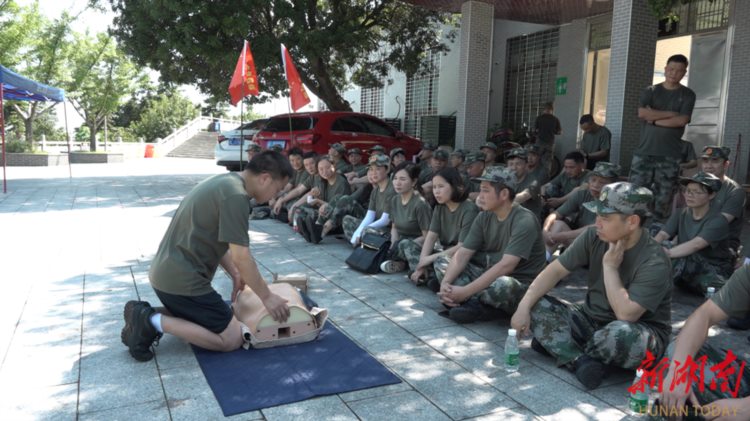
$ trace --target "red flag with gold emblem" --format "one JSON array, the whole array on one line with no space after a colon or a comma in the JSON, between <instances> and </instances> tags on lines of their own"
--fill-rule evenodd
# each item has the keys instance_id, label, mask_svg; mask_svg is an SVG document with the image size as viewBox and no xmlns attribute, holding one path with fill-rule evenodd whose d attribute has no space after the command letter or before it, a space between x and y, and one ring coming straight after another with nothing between
<instances>
[{"instance_id":1,"label":"red flag with gold emblem","mask_svg":"<svg viewBox=\"0 0 750 421\"><path fill-rule=\"evenodd\" d=\"M259 93L256 70L253 58L248 41L245 39L243 49L237 62L232 79L229 86L229 91L231 98L231 104L235 105L247 95L258 95Z\"/></svg>"},{"instance_id":2,"label":"red flag with gold emblem","mask_svg":"<svg viewBox=\"0 0 750 421\"><path fill-rule=\"evenodd\" d=\"M285 74L289 86L292 111L296 111L300 108L309 103L310 103L310 99L306 92L300 77L294 65L291 56L286 48L282 43L281 48Z\"/></svg>"}]
</instances>

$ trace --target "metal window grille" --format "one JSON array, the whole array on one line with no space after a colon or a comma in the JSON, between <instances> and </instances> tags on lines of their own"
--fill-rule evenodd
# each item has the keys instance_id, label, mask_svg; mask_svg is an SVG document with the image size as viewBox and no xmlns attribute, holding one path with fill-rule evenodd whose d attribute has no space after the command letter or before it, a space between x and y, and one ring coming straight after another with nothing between
<instances>
[{"instance_id":1,"label":"metal window grille","mask_svg":"<svg viewBox=\"0 0 750 421\"><path fill-rule=\"evenodd\" d=\"M505 96L503 110L503 123L517 130L525 123L532 127L537 116L541 113L544 103L553 101L555 96L555 84L559 42L559 28L555 28L528 35L508 39L507 44Z\"/></svg>"},{"instance_id":2,"label":"metal window grille","mask_svg":"<svg viewBox=\"0 0 750 421\"><path fill-rule=\"evenodd\" d=\"M604 19L593 19L590 21L589 42L589 49L592 51L610 48L611 41L612 19L611 15L607 15Z\"/></svg>"},{"instance_id":3,"label":"metal window grille","mask_svg":"<svg viewBox=\"0 0 750 421\"><path fill-rule=\"evenodd\" d=\"M424 61L427 70L412 76L407 79L406 88L406 97L404 125L404 132L413 136L421 137L421 116L437 115L437 104L439 77L440 61L440 53L431 51L427 51Z\"/></svg>"},{"instance_id":4,"label":"metal window grille","mask_svg":"<svg viewBox=\"0 0 750 421\"><path fill-rule=\"evenodd\" d=\"M375 88L362 88L360 98L360 111L377 117L382 118L383 116L384 88L380 87Z\"/></svg>"}]
</instances>

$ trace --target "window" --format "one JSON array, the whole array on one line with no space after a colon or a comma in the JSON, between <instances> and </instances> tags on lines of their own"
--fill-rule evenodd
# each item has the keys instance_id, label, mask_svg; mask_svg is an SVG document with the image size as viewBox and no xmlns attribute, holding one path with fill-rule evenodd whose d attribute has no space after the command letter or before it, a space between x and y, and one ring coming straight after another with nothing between
<instances>
[{"instance_id":1,"label":"window","mask_svg":"<svg viewBox=\"0 0 750 421\"><path fill-rule=\"evenodd\" d=\"M359 118L354 116L346 116L338 119L333 122L331 129L332 131L351 132L367 132L367 131L362 124Z\"/></svg>"},{"instance_id":2,"label":"window","mask_svg":"<svg viewBox=\"0 0 750 421\"><path fill-rule=\"evenodd\" d=\"M420 124L422 116L437 115L437 104L439 77L440 61L440 53L431 51L427 51L423 64L424 63L427 69L425 72L407 78L406 91L405 118L404 123L404 132L410 135L421 137L421 129Z\"/></svg>"},{"instance_id":3,"label":"window","mask_svg":"<svg viewBox=\"0 0 750 421\"><path fill-rule=\"evenodd\" d=\"M362 118L362 121L366 127L368 132L377 135L383 136L394 137L394 132L391 127L372 119Z\"/></svg>"}]
</instances>

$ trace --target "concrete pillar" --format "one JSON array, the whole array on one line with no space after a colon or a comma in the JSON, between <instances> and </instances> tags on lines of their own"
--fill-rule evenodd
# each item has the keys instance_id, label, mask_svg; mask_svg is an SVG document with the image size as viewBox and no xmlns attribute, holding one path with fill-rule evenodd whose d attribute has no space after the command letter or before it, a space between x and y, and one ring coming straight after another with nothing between
<instances>
[{"instance_id":1,"label":"concrete pillar","mask_svg":"<svg viewBox=\"0 0 750 421\"><path fill-rule=\"evenodd\" d=\"M486 140L488 125L489 97L491 70L491 59L493 32L494 5L478 1L467 1L462 4L461 11L461 36L459 70L458 87L458 109L456 121L456 148L477 149Z\"/></svg>"},{"instance_id":2,"label":"concrete pillar","mask_svg":"<svg viewBox=\"0 0 750 421\"><path fill-rule=\"evenodd\" d=\"M580 117L584 92L586 65L586 55L588 40L587 20L576 20L568 24L561 26L559 34L559 54L557 64L557 77L567 77L567 92L563 95L556 95L554 99L555 114L561 122L562 134L556 138L556 154L561 161L565 154L575 149L579 127L578 122Z\"/></svg>"},{"instance_id":3,"label":"concrete pillar","mask_svg":"<svg viewBox=\"0 0 750 421\"><path fill-rule=\"evenodd\" d=\"M723 144L732 148L731 160L739 160L740 165L734 172L734 162L730 163L729 175L736 181L742 184L748 183L748 159L750 155L750 121L747 110L750 106L750 76L748 72L750 65L750 15L750 1L740 0L735 0L733 8L730 12L730 28L728 44L731 49L731 55L728 82ZM742 141L738 157L737 152L738 136L742 134Z\"/></svg>"},{"instance_id":4,"label":"concrete pillar","mask_svg":"<svg viewBox=\"0 0 750 421\"><path fill-rule=\"evenodd\" d=\"M612 133L611 161L620 164L626 171L629 169L633 151L639 143L641 123L637 116L640 95L645 88L653 83L653 69L655 57L658 25L657 20L648 8L646 0L614 0L611 40L611 59L608 86L606 125Z\"/></svg>"}]
</instances>

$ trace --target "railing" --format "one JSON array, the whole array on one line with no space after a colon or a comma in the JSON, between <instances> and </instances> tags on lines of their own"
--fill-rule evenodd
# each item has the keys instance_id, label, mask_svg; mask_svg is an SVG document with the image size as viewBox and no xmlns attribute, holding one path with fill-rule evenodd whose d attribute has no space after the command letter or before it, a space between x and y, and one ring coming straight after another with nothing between
<instances>
[{"instance_id":1,"label":"railing","mask_svg":"<svg viewBox=\"0 0 750 421\"><path fill-rule=\"evenodd\" d=\"M203 116L199 116L182 127L177 129L165 138L156 142L155 147L155 153L159 156L164 156L179 146L199 132L207 130L209 125L215 120L219 121L222 127L226 124L229 128L240 123L234 120L214 118Z\"/></svg>"}]
</instances>

